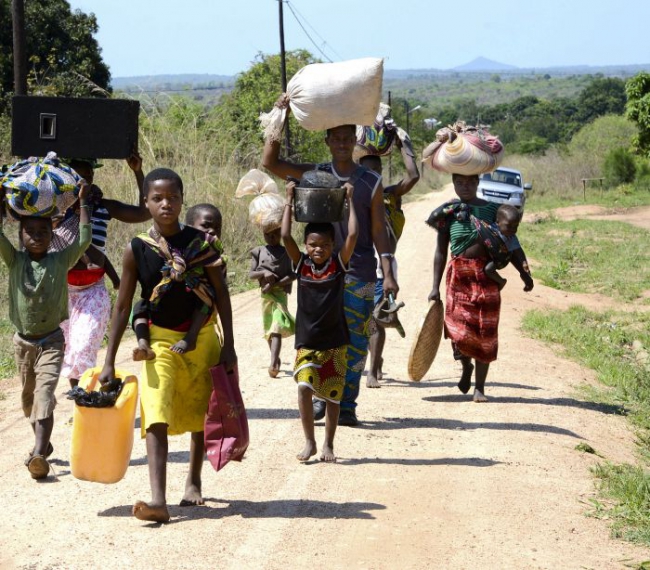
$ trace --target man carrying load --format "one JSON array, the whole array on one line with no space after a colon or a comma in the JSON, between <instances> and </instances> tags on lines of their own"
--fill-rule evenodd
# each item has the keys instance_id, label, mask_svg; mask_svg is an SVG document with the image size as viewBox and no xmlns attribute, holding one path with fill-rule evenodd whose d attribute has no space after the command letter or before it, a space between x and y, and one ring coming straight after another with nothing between
<instances>
[{"instance_id":1,"label":"man carrying load","mask_svg":"<svg viewBox=\"0 0 650 570\"><path fill-rule=\"evenodd\" d=\"M289 176L300 179L303 173L315 169L329 172L338 177L341 183L350 182L354 187L353 199L359 225L359 234L346 278L344 298L344 308L351 339L347 351L347 367L346 380L339 419L339 425L354 426L358 424L356 409L361 376L364 369L368 350L368 326L373 309L376 272L375 247L379 253L384 277L384 294L396 295L399 289L393 274L391 264L392 256L386 227L381 176L367 168L356 164L352 159L356 141L356 125L341 125L327 130L325 141L331 153L331 162L320 164L295 164L280 158L280 141L267 138L263 152L262 165L277 176L285 179ZM335 224L337 248L341 246L346 237L347 225L344 221ZM318 400L314 403L314 419L323 419L325 412L325 402ZM287 97L283 94L276 103L277 107L286 108L287 123L289 110Z\"/></svg>"}]
</instances>

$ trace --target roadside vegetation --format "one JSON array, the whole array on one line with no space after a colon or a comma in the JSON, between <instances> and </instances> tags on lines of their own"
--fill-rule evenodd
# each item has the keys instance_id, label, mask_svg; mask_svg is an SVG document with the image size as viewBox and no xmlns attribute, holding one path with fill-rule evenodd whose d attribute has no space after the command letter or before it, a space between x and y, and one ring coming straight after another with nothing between
<instances>
[{"instance_id":1,"label":"roadside vegetation","mask_svg":"<svg viewBox=\"0 0 650 570\"><path fill-rule=\"evenodd\" d=\"M523 317L522 328L527 335L554 345L564 355L595 371L598 379L603 384L603 389L585 388L583 396L603 405L603 411L616 411L627 416L637 431L639 460L638 465L614 464L605 460L592 468L599 494L598 498L592 499L588 515L605 519L610 522L614 536L650 545L650 360L648 356L650 349L650 314L646 312L594 312L577 305L566 311L530 311Z\"/></svg>"}]
</instances>

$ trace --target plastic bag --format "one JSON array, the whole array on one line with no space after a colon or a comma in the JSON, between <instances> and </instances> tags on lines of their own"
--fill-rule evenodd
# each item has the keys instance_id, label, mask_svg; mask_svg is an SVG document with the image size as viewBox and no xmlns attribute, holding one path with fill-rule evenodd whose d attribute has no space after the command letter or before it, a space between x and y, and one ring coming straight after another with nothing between
<instances>
[{"instance_id":1,"label":"plastic bag","mask_svg":"<svg viewBox=\"0 0 650 570\"><path fill-rule=\"evenodd\" d=\"M491 171L498 167L504 157L504 147L497 137L492 135L483 127L467 126L463 121L459 121L453 125L440 129L436 134L436 140L423 151L423 162L429 167L442 172L465 175L476 175Z\"/></svg>"},{"instance_id":2,"label":"plastic bag","mask_svg":"<svg viewBox=\"0 0 650 570\"><path fill-rule=\"evenodd\" d=\"M50 217L64 212L77 200L81 178L74 170L59 160L55 152L49 152L45 158L31 157L11 165L0 181L0 185L6 193L6 203L15 214L23 216Z\"/></svg>"},{"instance_id":3,"label":"plastic bag","mask_svg":"<svg viewBox=\"0 0 650 570\"><path fill-rule=\"evenodd\" d=\"M249 195L255 196L249 206L249 221L265 232L273 231L281 226L285 199L279 195L277 185L270 176L259 170L253 169L241 178L234 196L238 198Z\"/></svg>"},{"instance_id":4,"label":"plastic bag","mask_svg":"<svg viewBox=\"0 0 650 570\"><path fill-rule=\"evenodd\" d=\"M363 58L334 63L317 63L308 65L299 70L289 81L286 92L293 115L301 126L307 130L320 131L347 124L356 125L370 125L374 122L379 106L383 77L383 58ZM268 113L261 113L260 120L265 139L275 141L280 140L287 110L276 107Z\"/></svg>"},{"instance_id":5,"label":"plastic bag","mask_svg":"<svg viewBox=\"0 0 650 570\"><path fill-rule=\"evenodd\" d=\"M249 431L246 413L239 387L238 372L236 368L228 374L223 365L217 365L210 369L213 386L213 390L210 397L204 428L204 440L207 457L215 470L219 471L230 461L241 461L249 444Z\"/></svg>"}]
</instances>

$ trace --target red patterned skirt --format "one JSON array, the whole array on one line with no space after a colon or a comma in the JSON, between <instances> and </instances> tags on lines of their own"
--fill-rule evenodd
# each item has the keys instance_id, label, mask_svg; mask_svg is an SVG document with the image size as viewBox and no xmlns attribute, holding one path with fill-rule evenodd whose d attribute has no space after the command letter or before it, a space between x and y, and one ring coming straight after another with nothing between
<instances>
[{"instance_id":1,"label":"red patterned skirt","mask_svg":"<svg viewBox=\"0 0 650 570\"><path fill-rule=\"evenodd\" d=\"M446 279L445 338L451 339L455 354L465 357L473 358L480 362L488 363L496 360L498 349L498 327L500 311L500 294L497 284L485 276L484 267L488 260L484 258L470 259L456 256L448 263Z\"/></svg>"}]
</instances>

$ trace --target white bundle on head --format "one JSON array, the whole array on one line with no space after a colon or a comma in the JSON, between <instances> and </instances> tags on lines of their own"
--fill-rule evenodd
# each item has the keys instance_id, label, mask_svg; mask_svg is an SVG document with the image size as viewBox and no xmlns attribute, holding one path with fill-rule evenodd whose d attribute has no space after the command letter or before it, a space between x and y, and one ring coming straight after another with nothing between
<instances>
[{"instance_id":1,"label":"white bundle on head","mask_svg":"<svg viewBox=\"0 0 650 570\"><path fill-rule=\"evenodd\" d=\"M317 63L308 65L300 69L289 81L286 92L293 115L304 130L321 131L347 124L356 125L372 125L378 112L381 94L383 77L383 58L362 58L334 63ZM273 141L280 140L287 110L276 107L271 112L260 114L260 120L265 139Z\"/></svg>"},{"instance_id":2,"label":"white bundle on head","mask_svg":"<svg viewBox=\"0 0 650 570\"><path fill-rule=\"evenodd\" d=\"M279 194L277 185L270 176L259 170L253 169L241 178L235 193L235 197L240 198L248 195L255 196L249 206L249 221L265 232L273 231L281 226L285 200Z\"/></svg>"}]
</instances>

